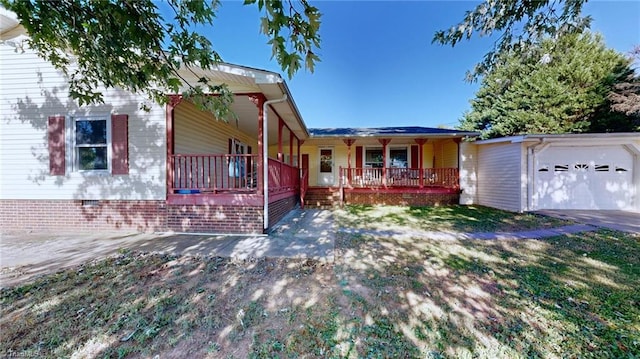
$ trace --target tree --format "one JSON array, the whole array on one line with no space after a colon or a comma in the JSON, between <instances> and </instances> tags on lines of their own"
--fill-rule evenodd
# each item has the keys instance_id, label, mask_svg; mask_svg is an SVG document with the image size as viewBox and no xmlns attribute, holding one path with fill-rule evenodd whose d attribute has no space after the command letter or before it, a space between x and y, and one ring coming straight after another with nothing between
<instances>
[{"instance_id":1,"label":"tree","mask_svg":"<svg viewBox=\"0 0 640 359\"><path fill-rule=\"evenodd\" d=\"M471 104L472 108L461 121L460 128L466 130L481 131L483 139L529 133L558 133L628 131L638 130L637 126L629 117L612 113L607 98L614 86L633 74L629 59L613 50L606 48L600 35L586 34L568 34L555 39L546 39L531 47L526 54L514 50L501 54L492 70L483 79L480 88Z\"/></svg>"},{"instance_id":2,"label":"tree","mask_svg":"<svg viewBox=\"0 0 640 359\"><path fill-rule=\"evenodd\" d=\"M615 84L613 91L609 94L608 99L611 103L611 107L614 112L623 114L627 116L634 117L636 121L640 121L640 76L629 74L625 80L625 81ZM640 67L640 44L631 51L630 55L637 63Z\"/></svg>"},{"instance_id":3,"label":"tree","mask_svg":"<svg viewBox=\"0 0 640 359\"><path fill-rule=\"evenodd\" d=\"M226 118L233 97L226 85L214 82L206 77L200 77L197 83L190 83L181 75L180 68L191 69L195 67L210 69L222 60L208 39L193 29L201 26L212 26L220 0L166 0L172 12L172 18L164 18L153 0L0 0L2 6L16 13L20 22L30 37L26 45L66 75L69 80L69 93L80 105L103 102L103 94L95 90L101 85L110 88L118 87L131 92L143 93L159 104L167 102L166 92L180 93L181 89L200 106L213 112L217 118ZM312 71L319 58L315 53L320 45L319 29L321 16L317 8L309 5L306 0L294 1L245 0L245 5L257 4L261 14L261 30L269 39L275 58L290 77L303 66ZM218 96L204 96L208 93Z\"/></svg>"},{"instance_id":4,"label":"tree","mask_svg":"<svg viewBox=\"0 0 640 359\"><path fill-rule=\"evenodd\" d=\"M480 36L490 36L497 32L501 34L492 49L486 53L482 61L476 65L473 70L467 73L467 80L476 80L491 70L496 64L501 53L512 52L526 52L528 48L546 36L559 36L570 33L579 33L590 26L591 18L581 16L582 5L588 0L487 0L478 5L473 11L468 11L462 21L449 29L436 32L433 38L432 42L454 46L462 40L471 38L474 33Z\"/></svg>"}]
</instances>

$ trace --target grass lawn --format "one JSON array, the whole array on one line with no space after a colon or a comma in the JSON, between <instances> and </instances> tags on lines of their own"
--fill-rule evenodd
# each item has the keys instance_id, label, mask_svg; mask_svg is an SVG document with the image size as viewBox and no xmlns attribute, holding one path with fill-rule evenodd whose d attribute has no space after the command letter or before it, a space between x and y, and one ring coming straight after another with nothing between
<instances>
[{"instance_id":1,"label":"grass lawn","mask_svg":"<svg viewBox=\"0 0 640 359\"><path fill-rule=\"evenodd\" d=\"M336 211L336 217L339 225L344 227L379 230L399 229L406 228L429 231L474 232L498 232L521 231L542 228L548 228L571 224L571 222L554 218L528 213L515 213L482 206L466 206L460 205L432 207L382 206L352 205Z\"/></svg>"},{"instance_id":2,"label":"grass lawn","mask_svg":"<svg viewBox=\"0 0 640 359\"><path fill-rule=\"evenodd\" d=\"M596 232L537 240L436 241L423 238L403 239L338 233L334 264L301 259L260 259L237 261L219 257L195 258L125 252L118 256L37 279L23 285L2 289L0 296L0 356L45 357L110 357L311 358L451 358L573 358L639 358L640 350L640 237L602 229ZM434 228L427 210L393 208L392 214L378 214L379 208L352 207L338 214L340 225L347 225L354 216L362 216L373 229L382 221L413 226L464 231L522 229L534 225L549 226L560 222L479 208L479 216L456 207L448 216L432 208L442 218Z\"/></svg>"}]
</instances>

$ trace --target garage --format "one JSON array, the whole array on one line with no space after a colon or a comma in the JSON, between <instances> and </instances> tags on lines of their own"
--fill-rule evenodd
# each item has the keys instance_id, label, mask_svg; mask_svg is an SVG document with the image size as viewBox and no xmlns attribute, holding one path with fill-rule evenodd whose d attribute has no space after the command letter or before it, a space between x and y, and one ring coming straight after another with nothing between
<instances>
[{"instance_id":1,"label":"garage","mask_svg":"<svg viewBox=\"0 0 640 359\"><path fill-rule=\"evenodd\" d=\"M534 179L532 205L537 209L629 209L633 208L634 192L633 172L634 168L634 152L623 145L599 146L567 146L549 145L535 155Z\"/></svg>"},{"instance_id":2,"label":"garage","mask_svg":"<svg viewBox=\"0 0 640 359\"><path fill-rule=\"evenodd\" d=\"M640 133L596 133L592 134L530 134L475 141L463 144L460 159L460 173L464 204L478 204L506 210L519 212L545 210L616 210L640 212Z\"/></svg>"}]
</instances>

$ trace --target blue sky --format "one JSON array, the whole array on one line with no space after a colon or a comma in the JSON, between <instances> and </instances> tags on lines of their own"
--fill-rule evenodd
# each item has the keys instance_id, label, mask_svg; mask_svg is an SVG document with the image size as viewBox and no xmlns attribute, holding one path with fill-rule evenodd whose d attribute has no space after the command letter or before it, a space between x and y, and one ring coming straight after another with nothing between
<instances>
[{"instance_id":1,"label":"blue sky","mask_svg":"<svg viewBox=\"0 0 640 359\"><path fill-rule=\"evenodd\" d=\"M492 39L476 37L453 48L430 43L434 32L455 25L463 18L465 11L473 9L477 2L459 1L311 1L322 13L320 62L313 74L303 69L287 81L297 105L308 127L359 127L414 126L436 127L442 125L453 127L468 108L470 102L479 85L464 82L465 75L492 45ZM259 15L257 6L243 6L239 0L222 2L214 27L206 32L224 61L283 73L278 64L271 57L271 49L265 36L259 33ZM592 30L603 34L608 46L625 53L640 42L640 1L592 1L585 5L583 12L593 17Z\"/></svg>"}]
</instances>

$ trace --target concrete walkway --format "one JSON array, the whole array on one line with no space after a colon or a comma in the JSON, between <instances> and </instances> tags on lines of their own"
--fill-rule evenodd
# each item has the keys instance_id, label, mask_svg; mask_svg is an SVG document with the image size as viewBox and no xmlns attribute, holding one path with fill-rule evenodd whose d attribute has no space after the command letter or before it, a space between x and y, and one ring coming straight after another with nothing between
<instances>
[{"instance_id":1,"label":"concrete walkway","mask_svg":"<svg viewBox=\"0 0 640 359\"><path fill-rule=\"evenodd\" d=\"M81 234L3 234L0 243L0 287L18 283L38 275L52 272L116 254L123 249L146 252L199 256L218 256L239 259L264 257L310 258L331 263L334 259L335 236L337 232L343 233L391 236L398 238L427 238L437 240L475 240L540 238L594 230L597 228L587 225L576 225L557 228L511 233L472 233L434 232L404 229L375 231L352 229L336 229L331 210L302 210L298 209L289 213L269 235L238 236L174 234L159 234L155 233L125 235L111 233Z\"/></svg>"},{"instance_id":2,"label":"concrete walkway","mask_svg":"<svg viewBox=\"0 0 640 359\"><path fill-rule=\"evenodd\" d=\"M625 211L617 210L540 210L535 213L557 218L571 220L580 223L584 223L598 227L611 229L631 233L640 234L640 212Z\"/></svg>"},{"instance_id":3,"label":"concrete walkway","mask_svg":"<svg viewBox=\"0 0 640 359\"><path fill-rule=\"evenodd\" d=\"M59 234L53 235L44 233L32 234L15 233L3 234L0 240L0 287L14 284L39 275L79 265L88 261L105 258L117 254L124 249L129 250L180 255L228 257L241 260L249 258L260 257L310 258L331 263L334 259L334 238L335 232L332 212L327 210L296 210L289 213L269 235L244 235L240 236L220 235L162 234L154 233L136 234L108 233L82 234Z\"/></svg>"}]
</instances>

